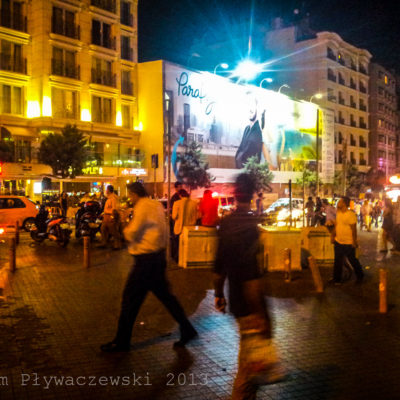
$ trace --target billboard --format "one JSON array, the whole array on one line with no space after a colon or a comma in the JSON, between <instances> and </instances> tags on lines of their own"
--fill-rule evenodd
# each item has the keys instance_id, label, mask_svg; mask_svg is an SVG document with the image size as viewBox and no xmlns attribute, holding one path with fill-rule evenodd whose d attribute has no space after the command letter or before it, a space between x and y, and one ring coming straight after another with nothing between
<instances>
[{"instance_id":1,"label":"billboard","mask_svg":"<svg viewBox=\"0 0 400 400\"><path fill-rule=\"evenodd\" d=\"M237 85L225 78L213 74L194 72L173 64L165 63L164 72L164 83L166 104L165 115L166 131L170 130L175 153L181 144L197 141L203 145L203 152L207 157L211 168L241 169L250 157L254 157L260 162L267 161L272 171L301 171L306 160L316 160L316 133L317 107L314 103L294 101L282 94L249 85Z\"/></svg>"}]
</instances>

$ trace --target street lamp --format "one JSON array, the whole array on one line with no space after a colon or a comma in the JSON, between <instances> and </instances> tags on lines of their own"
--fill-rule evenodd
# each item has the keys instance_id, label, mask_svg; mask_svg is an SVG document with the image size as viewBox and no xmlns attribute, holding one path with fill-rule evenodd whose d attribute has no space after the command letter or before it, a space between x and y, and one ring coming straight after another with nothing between
<instances>
[{"instance_id":1,"label":"street lamp","mask_svg":"<svg viewBox=\"0 0 400 400\"><path fill-rule=\"evenodd\" d=\"M232 76L236 76L239 77L239 80L244 79L245 81L249 81L255 78L262 70L262 64L258 64L254 62L249 59L245 59L239 63L233 72Z\"/></svg>"},{"instance_id":2,"label":"street lamp","mask_svg":"<svg viewBox=\"0 0 400 400\"><path fill-rule=\"evenodd\" d=\"M282 88L289 88L291 87L287 84L284 84L280 86L278 90L278 93L280 93Z\"/></svg>"},{"instance_id":3,"label":"street lamp","mask_svg":"<svg viewBox=\"0 0 400 400\"><path fill-rule=\"evenodd\" d=\"M260 88L262 88L262 85L265 80L267 83L272 83L273 81L273 79L268 77L269 78L266 78L262 79L259 85Z\"/></svg>"},{"instance_id":4,"label":"street lamp","mask_svg":"<svg viewBox=\"0 0 400 400\"><path fill-rule=\"evenodd\" d=\"M220 67L224 69L225 70L229 68L229 65L226 63L220 63L216 65L214 69L214 74L216 74L217 68Z\"/></svg>"},{"instance_id":5,"label":"street lamp","mask_svg":"<svg viewBox=\"0 0 400 400\"><path fill-rule=\"evenodd\" d=\"M317 94L312 95L310 98L309 102L311 103L313 98L315 97L315 98L319 100L320 99L324 96L320 93L315 93Z\"/></svg>"}]
</instances>

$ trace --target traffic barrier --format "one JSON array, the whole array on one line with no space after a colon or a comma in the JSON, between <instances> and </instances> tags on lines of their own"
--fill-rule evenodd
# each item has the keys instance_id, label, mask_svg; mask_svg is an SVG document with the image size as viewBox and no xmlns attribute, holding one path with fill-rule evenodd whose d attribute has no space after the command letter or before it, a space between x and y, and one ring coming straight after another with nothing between
<instances>
[{"instance_id":1,"label":"traffic barrier","mask_svg":"<svg viewBox=\"0 0 400 400\"><path fill-rule=\"evenodd\" d=\"M84 243L83 248L84 252L83 259L84 268L90 268L91 264L91 255L90 236L84 236Z\"/></svg>"},{"instance_id":2,"label":"traffic barrier","mask_svg":"<svg viewBox=\"0 0 400 400\"><path fill-rule=\"evenodd\" d=\"M317 293L323 293L324 290L323 285L322 279L321 277L319 268L314 257L310 256L309 258L308 256L309 267L310 267L313 279L316 289Z\"/></svg>"},{"instance_id":3,"label":"traffic barrier","mask_svg":"<svg viewBox=\"0 0 400 400\"><path fill-rule=\"evenodd\" d=\"M284 259L284 270L285 282L290 282L292 278L291 275L291 249L289 248L285 248L284 251L283 255Z\"/></svg>"},{"instance_id":4,"label":"traffic barrier","mask_svg":"<svg viewBox=\"0 0 400 400\"><path fill-rule=\"evenodd\" d=\"M11 272L15 272L16 268L16 239L15 237L11 237L9 240L9 268Z\"/></svg>"},{"instance_id":5,"label":"traffic barrier","mask_svg":"<svg viewBox=\"0 0 400 400\"><path fill-rule=\"evenodd\" d=\"M380 277L379 290L379 312L382 313L387 313L387 270L380 268L379 273Z\"/></svg>"}]
</instances>

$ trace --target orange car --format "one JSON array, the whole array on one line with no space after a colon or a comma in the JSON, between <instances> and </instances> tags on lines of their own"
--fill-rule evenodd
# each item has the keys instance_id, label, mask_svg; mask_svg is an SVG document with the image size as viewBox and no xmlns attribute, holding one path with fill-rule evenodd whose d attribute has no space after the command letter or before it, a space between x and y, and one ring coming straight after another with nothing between
<instances>
[{"instance_id":1,"label":"orange car","mask_svg":"<svg viewBox=\"0 0 400 400\"><path fill-rule=\"evenodd\" d=\"M36 205L32 201L25 197L21 196L5 195L0 195L0 225L15 225L18 220L19 227L23 227L26 231L30 231L30 229L38 212Z\"/></svg>"}]
</instances>

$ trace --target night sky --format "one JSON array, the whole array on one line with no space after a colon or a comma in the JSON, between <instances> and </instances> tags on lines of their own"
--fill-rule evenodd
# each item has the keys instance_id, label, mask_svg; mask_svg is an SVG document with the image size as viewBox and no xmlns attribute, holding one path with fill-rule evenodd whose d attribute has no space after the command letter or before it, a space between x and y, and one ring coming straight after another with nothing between
<instances>
[{"instance_id":1,"label":"night sky","mask_svg":"<svg viewBox=\"0 0 400 400\"><path fill-rule=\"evenodd\" d=\"M294 18L294 9L310 14L311 28L317 31L329 31L338 33L344 40L356 46L369 50L373 56L373 60L382 64L388 68L394 68L400 73L400 0L332 0L328 1L314 0L305 1L285 0L278 1L256 0L139 0L139 62L160 59L164 59L195 68L212 69L216 63L226 61L220 58L221 54L215 54L209 50L215 42L227 42L226 51L235 59L246 56L249 33L252 32L253 43L251 56L261 61L265 54L261 54L262 29L275 17L283 17L287 20Z\"/></svg>"}]
</instances>

